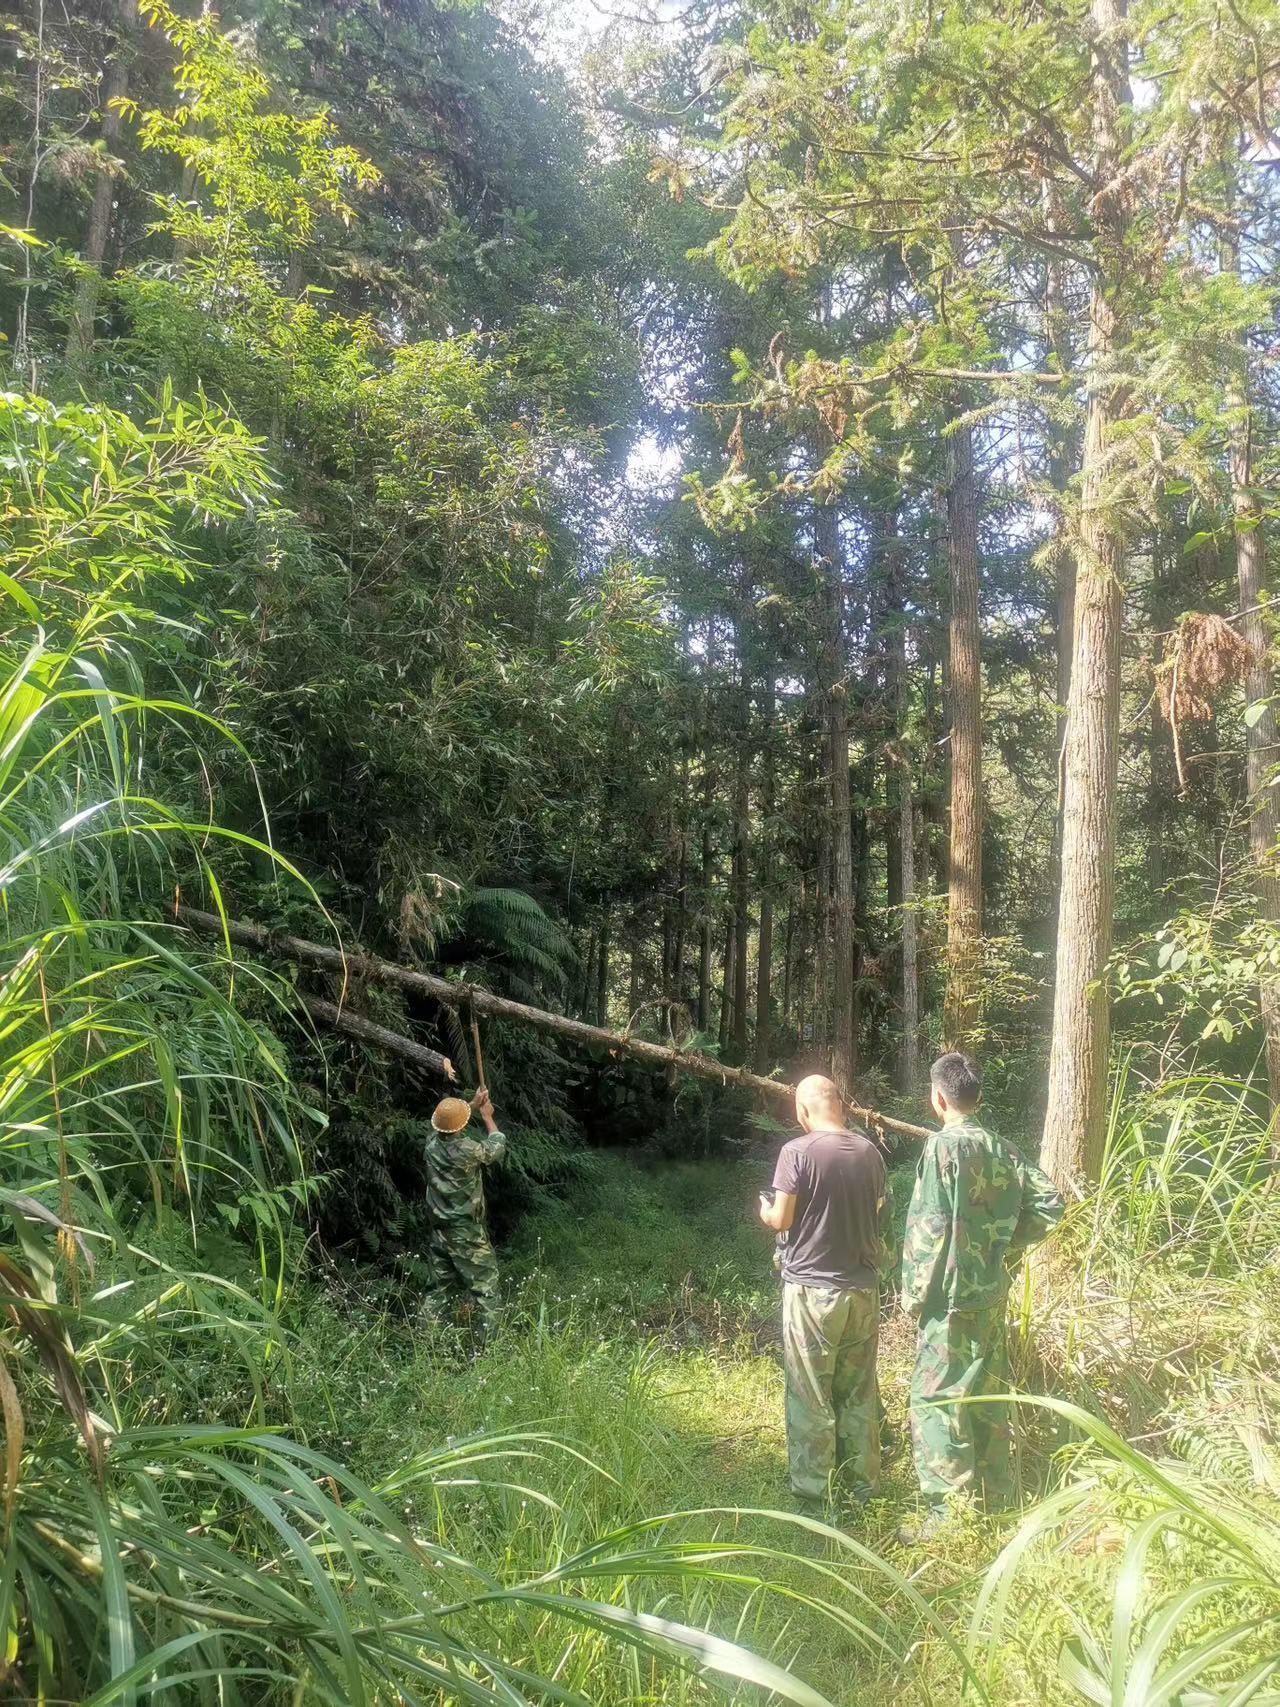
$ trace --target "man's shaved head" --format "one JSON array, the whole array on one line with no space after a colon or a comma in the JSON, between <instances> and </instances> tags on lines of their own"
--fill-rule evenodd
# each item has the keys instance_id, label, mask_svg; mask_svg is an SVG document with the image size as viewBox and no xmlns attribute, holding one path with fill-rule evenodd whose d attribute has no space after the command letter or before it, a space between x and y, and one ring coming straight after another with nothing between
<instances>
[{"instance_id":1,"label":"man's shaved head","mask_svg":"<svg viewBox=\"0 0 1280 1707\"><path fill-rule=\"evenodd\" d=\"M842 1127L845 1119L844 1103L837 1086L829 1077L813 1073L802 1080L796 1089L796 1110L799 1123L807 1130Z\"/></svg>"}]
</instances>

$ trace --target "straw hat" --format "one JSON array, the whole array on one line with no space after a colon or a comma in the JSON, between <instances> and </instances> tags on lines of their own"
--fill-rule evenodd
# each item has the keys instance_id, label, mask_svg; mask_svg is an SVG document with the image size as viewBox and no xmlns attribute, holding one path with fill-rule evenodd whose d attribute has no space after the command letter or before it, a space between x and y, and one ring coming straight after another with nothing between
<instances>
[{"instance_id":1,"label":"straw hat","mask_svg":"<svg viewBox=\"0 0 1280 1707\"><path fill-rule=\"evenodd\" d=\"M468 1123L471 1113L471 1106L465 1101L456 1097L446 1097L438 1104L431 1117L431 1124L436 1131L446 1134L454 1134L461 1131Z\"/></svg>"}]
</instances>

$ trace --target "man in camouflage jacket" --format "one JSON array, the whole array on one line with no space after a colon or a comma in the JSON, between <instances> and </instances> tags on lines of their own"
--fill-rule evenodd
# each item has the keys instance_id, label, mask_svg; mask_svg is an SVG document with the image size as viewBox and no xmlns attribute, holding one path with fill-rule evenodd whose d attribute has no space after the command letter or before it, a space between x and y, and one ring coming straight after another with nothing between
<instances>
[{"instance_id":1,"label":"man in camouflage jacket","mask_svg":"<svg viewBox=\"0 0 1280 1707\"><path fill-rule=\"evenodd\" d=\"M980 1071L969 1057L952 1051L935 1062L931 1071L933 1106L944 1127L926 1141L908 1213L901 1280L902 1307L919 1323L917 1356L911 1387L910 1416L913 1448L920 1487L930 1510L925 1531L943 1522L950 1495L980 1494L990 1508L1007 1502L1012 1493L1008 1407L989 1403L967 1405L956 1401L1007 1390L1006 1305L1013 1262L1026 1249L1043 1239L1060 1220L1065 1206L1049 1178L983 1127L975 1116L982 1097Z\"/></svg>"},{"instance_id":2,"label":"man in camouflage jacket","mask_svg":"<svg viewBox=\"0 0 1280 1707\"><path fill-rule=\"evenodd\" d=\"M453 1097L443 1099L432 1115L433 1132L425 1147L426 1197L431 1220L430 1254L438 1286L461 1296L463 1316L484 1336L495 1324L500 1276L497 1261L486 1231L483 1170L503 1159L507 1141L497 1125L488 1091L482 1088L470 1104ZM479 1112L487 1134L482 1138L468 1137L464 1131L472 1112Z\"/></svg>"}]
</instances>

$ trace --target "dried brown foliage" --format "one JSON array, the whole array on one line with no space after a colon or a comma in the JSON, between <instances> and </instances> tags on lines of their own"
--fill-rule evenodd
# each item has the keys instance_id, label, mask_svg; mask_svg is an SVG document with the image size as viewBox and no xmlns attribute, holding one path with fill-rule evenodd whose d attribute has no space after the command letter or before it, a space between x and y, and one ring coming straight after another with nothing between
<instances>
[{"instance_id":1,"label":"dried brown foliage","mask_svg":"<svg viewBox=\"0 0 1280 1707\"><path fill-rule=\"evenodd\" d=\"M1256 662L1253 648L1239 635L1229 621L1210 613L1191 613L1183 618L1171 637L1166 640L1164 657L1157 669L1157 692L1161 709L1171 724L1187 721L1200 722L1210 720L1215 702L1225 688L1242 683L1250 666Z\"/></svg>"}]
</instances>

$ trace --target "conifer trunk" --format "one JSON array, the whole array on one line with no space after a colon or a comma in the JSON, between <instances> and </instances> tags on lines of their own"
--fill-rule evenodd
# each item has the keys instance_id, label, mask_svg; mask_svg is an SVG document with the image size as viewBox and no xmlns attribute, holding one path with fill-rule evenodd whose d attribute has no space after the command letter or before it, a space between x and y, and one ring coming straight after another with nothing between
<instances>
[{"instance_id":1,"label":"conifer trunk","mask_svg":"<svg viewBox=\"0 0 1280 1707\"><path fill-rule=\"evenodd\" d=\"M906 616L907 593L902 581L902 565L895 517L889 539L890 596L896 620L891 649L895 691L895 733L898 762L898 803L900 878L902 1032L899 1059L900 1089L908 1095L916 1089L919 1077L919 970L917 942L914 783L914 768L910 745L910 692Z\"/></svg>"},{"instance_id":2,"label":"conifer trunk","mask_svg":"<svg viewBox=\"0 0 1280 1707\"><path fill-rule=\"evenodd\" d=\"M600 924L598 947L598 961L596 971L595 1004L595 1019L598 1026L606 1027L608 1022L608 998L610 963L610 930L609 915L606 909Z\"/></svg>"},{"instance_id":3,"label":"conifer trunk","mask_svg":"<svg viewBox=\"0 0 1280 1707\"><path fill-rule=\"evenodd\" d=\"M793 897L787 907L783 946L783 978L781 1004L781 1019L784 1034L789 1035L791 1026L792 1004L792 974L794 931L796 905Z\"/></svg>"},{"instance_id":4,"label":"conifer trunk","mask_svg":"<svg viewBox=\"0 0 1280 1707\"><path fill-rule=\"evenodd\" d=\"M122 117L115 104L128 93L128 58L132 33L138 22L138 0L118 0L117 43L104 68L101 95L102 114L101 133L104 155L95 179L81 254L82 267L72 303L66 348L67 360L74 362L87 358L94 345L94 326L104 263L111 235L116 179L110 164L121 131Z\"/></svg>"},{"instance_id":5,"label":"conifer trunk","mask_svg":"<svg viewBox=\"0 0 1280 1707\"><path fill-rule=\"evenodd\" d=\"M902 1091L909 1095L917 1089L920 1075L919 1030L919 975L917 925L914 904L916 895L914 802L910 765L906 762L903 770L900 800L903 892L902 954L903 1030L901 1053L900 1081Z\"/></svg>"},{"instance_id":6,"label":"conifer trunk","mask_svg":"<svg viewBox=\"0 0 1280 1707\"><path fill-rule=\"evenodd\" d=\"M1063 761L1073 653L1077 563L1070 539L1070 521L1066 496L1079 459L1078 430L1050 417L1047 426L1047 474L1057 505L1052 559L1055 585L1055 628L1058 712L1056 720L1057 796L1050 866L1052 891L1056 892L1060 878L1064 800ZM1046 264L1044 316L1046 348L1057 371L1067 374L1074 370L1074 354L1064 261L1054 254ZM1056 232L1064 222L1059 199L1052 185L1046 184L1045 199L1046 227Z\"/></svg>"},{"instance_id":7,"label":"conifer trunk","mask_svg":"<svg viewBox=\"0 0 1280 1707\"><path fill-rule=\"evenodd\" d=\"M982 950L982 850L983 826L981 730L981 680L976 486L972 428L963 425L951 437L951 475L947 499L950 606L949 673L950 709L950 842L947 943L947 976L943 1032L948 1048L963 1047L975 1029L978 1016Z\"/></svg>"},{"instance_id":8,"label":"conifer trunk","mask_svg":"<svg viewBox=\"0 0 1280 1707\"><path fill-rule=\"evenodd\" d=\"M713 929L714 911L712 898L714 861L713 813L717 778L714 760L712 705L710 674L715 658L715 631L712 625L707 645L708 690L703 740L703 773L700 860L701 906L699 929L699 973L696 1022L699 1033L705 1035L710 1031L713 961Z\"/></svg>"},{"instance_id":9,"label":"conifer trunk","mask_svg":"<svg viewBox=\"0 0 1280 1707\"><path fill-rule=\"evenodd\" d=\"M721 1056L725 1056L732 1038L733 993L735 969L736 932L733 909L726 906L724 913L724 947L721 986L721 999L719 1021L719 1048Z\"/></svg>"},{"instance_id":10,"label":"conifer trunk","mask_svg":"<svg viewBox=\"0 0 1280 1707\"><path fill-rule=\"evenodd\" d=\"M633 921L631 929L629 965L628 1018L627 1023L629 1027L636 1023L641 1001L641 936L639 924Z\"/></svg>"},{"instance_id":11,"label":"conifer trunk","mask_svg":"<svg viewBox=\"0 0 1280 1707\"><path fill-rule=\"evenodd\" d=\"M732 1042L735 1061L740 1065L747 1059L749 1007L750 848L750 689L744 673L740 695L740 720L735 780L732 871L733 875L733 911Z\"/></svg>"},{"instance_id":12,"label":"conifer trunk","mask_svg":"<svg viewBox=\"0 0 1280 1707\"><path fill-rule=\"evenodd\" d=\"M577 1004L579 1015L585 1020L590 1017L595 1000L597 956L597 935L595 926L588 928L586 947L583 956L583 973L580 998Z\"/></svg>"},{"instance_id":13,"label":"conifer trunk","mask_svg":"<svg viewBox=\"0 0 1280 1707\"><path fill-rule=\"evenodd\" d=\"M1109 1000L1103 981L1111 947L1114 888L1115 815L1119 733L1123 547L1107 490L1111 444L1126 403L1112 368L1125 334L1117 310L1118 284L1125 278L1128 214L1121 188L1124 116L1131 102L1124 0L1091 0L1094 30L1092 114L1095 180L1095 272L1090 304L1088 350L1089 393L1083 452L1081 556L1076 583L1075 644L1064 758L1063 844L1053 1027L1043 1148L1043 1163L1059 1185L1070 1189L1097 1176L1105 1140L1110 1036Z\"/></svg>"},{"instance_id":14,"label":"conifer trunk","mask_svg":"<svg viewBox=\"0 0 1280 1707\"><path fill-rule=\"evenodd\" d=\"M1253 475L1253 425L1247 345L1241 340L1236 353L1228 399L1230 426L1229 456L1232 488L1240 634L1253 651L1244 686L1251 719L1246 729L1246 748L1250 851L1263 918L1271 925L1280 927L1280 867L1276 866L1280 825L1274 773L1280 758L1280 737L1274 700L1275 683L1262 607L1267 601L1266 535ZM1273 1110L1280 1107L1280 984L1274 974L1262 979L1260 990L1269 1089ZM1239 274L1239 244L1233 232L1222 243L1222 269Z\"/></svg>"},{"instance_id":15,"label":"conifer trunk","mask_svg":"<svg viewBox=\"0 0 1280 1707\"><path fill-rule=\"evenodd\" d=\"M675 906L675 931L673 947L672 992L674 1002L684 1008L683 1025L688 1026L688 1012L684 1006L688 993L685 979L686 944L688 924L689 850L689 767L686 759L682 766L681 803L678 828L678 852Z\"/></svg>"},{"instance_id":16,"label":"conifer trunk","mask_svg":"<svg viewBox=\"0 0 1280 1707\"><path fill-rule=\"evenodd\" d=\"M843 578L837 511L827 505L815 512L814 527L824 609L824 628L820 667L820 686L824 703L829 810L831 1003L830 1010L830 1056L832 1076L846 1098L852 1095L857 1065L854 1001L854 896L847 698L844 665Z\"/></svg>"},{"instance_id":17,"label":"conifer trunk","mask_svg":"<svg viewBox=\"0 0 1280 1707\"><path fill-rule=\"evenodd\" d=\"M871 831L867 803L873 798L875 787L875 753L868 745L856 769L857 797L852 812L851 842L854 867L854 1020L856 1037L862 1036L862 979L870 931L868 908L871 871Z\"/></svg>"},{"instance_id":18,"label":"conifer trunk","mask_svg":"<svg viewBox=\"0 0 1280 1707\"><path fill-rule=\"evenodd\" d=\"M775 789L773 741L773 722L775 707L775 682L772 667L766 662L761 688L761 776L760 817L757 841L759 852L758 866L759 920L757 958L754 1057L757 1072L765 1073L772 1063L773 1047L771 1033L771 987L773 952L773 909L772 821Z\"/></svg>"},{"instance_id":19,"label":"conifer trunk","mask_svg":"<svg viewBox=\"0 0 1280 1707\"><path fill-rule=\"evenodd\" d=\"M1175 777L1169 726L1157 694L1152 693L1149 714L1148 737L1148 768L1146 813L1148 837L1147 874L1153 899L1162 895L1168 880L1166 853L1166 827L1171 804L1175 798ZM1166 553L1176 553L1177 545L1158 527L1151 545L1151 591L1149 618L1152 632L1159 637L1172 628L1173 616L1166 587Z\"/></svg>"}]
</instances>

